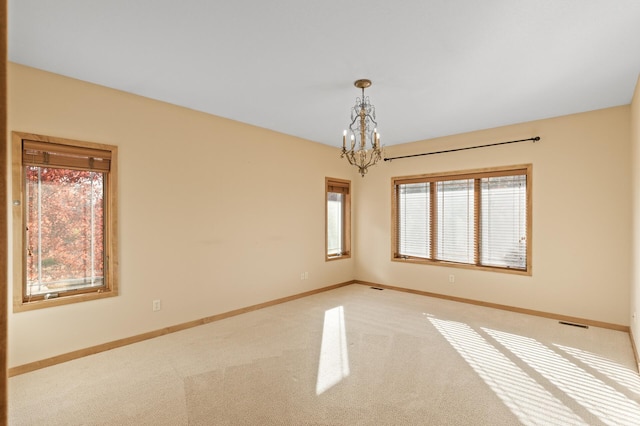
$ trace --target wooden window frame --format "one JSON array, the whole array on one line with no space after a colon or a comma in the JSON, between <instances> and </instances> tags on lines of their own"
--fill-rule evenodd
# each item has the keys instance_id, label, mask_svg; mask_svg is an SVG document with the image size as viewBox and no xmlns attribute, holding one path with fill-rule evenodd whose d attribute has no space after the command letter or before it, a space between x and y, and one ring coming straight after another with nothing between
<instances>
[{"instance_id":1,"label":"wooden window frame","mask_svg":"<svg viewBox=\"0 0 640 426\"><path fill-rule=\"evenodd\" d=\"M438 173L396 177L391 177L391 192L392 196L391 205L391 260L397 262L444 266L459 268L490 271L532 276L532 193L533 189L532 178L532 164L526 164L520 165ZM462 263L428 258L422 258L398 255L398 237L397 233L398 213L398 195L397 186L401 184L446 181L459 179L474 179L474 194L475 200L474 212L475 230L474 263ZM480 247L481 243L480 232L480 179L489 177L512 176L525 174L527 183L526 188L526 260L524 269L496 266L489 266L480 264ZM432 202L430 220L432 256L433 258L433 248L437 246L437 227L435 223L436 202ZM431 185L431 199L435 200L435 185Z\"/></svg>"},{"instance_id":2,"label":"wooden window frame","mask_svg":"<svg viewBox=\"0 0 640 426\"><path fill-rule=\"evenodd\" d=\"M329 261L341 259L346 259L351 257L351 181L342 179L325 177L325 182L325 261ZM328 196L330 192L338 192L344 195L343 209L342 213L343 227L342 231L343 247L342 253L335 255L329 255L328 250Z\"/></svg>"},{"instance_id":3,"label":"wooden window frame","mask_svg":"<svg viewBox=\"0 0 640 426\"><path fill-rule=\"evenodd\" d=\"M12 135L12 166L13 272L13 311L18 312L44 308L117 296L118 291L117 196L117 146L68 139L14 131ZM96 289L85 289L69 292L64 292L52 298L46 298L42 295L28 297L25 293L26 252L25 245L26 231L25 220L25 165L23 161L23 153L25 145L63 153L72 154L68 159L62 158L57 167L85 169L83 165L74 165L73 151L94 152L97 156L101 153L108 153L111 160L105 161L96 158L95 166L93 157L89 161L94 170L105 172L104 214L104 255L106 259L104 285Z\"/></svg>"}]
</instances>

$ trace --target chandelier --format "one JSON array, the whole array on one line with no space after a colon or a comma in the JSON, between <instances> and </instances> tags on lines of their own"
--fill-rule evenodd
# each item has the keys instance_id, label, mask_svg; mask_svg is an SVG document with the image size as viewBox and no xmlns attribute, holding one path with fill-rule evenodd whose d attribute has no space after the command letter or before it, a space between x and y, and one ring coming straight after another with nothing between
<instances>
[{"instance_id":1,"label":"chandelier","mask_svg":"<svg viewBox=\"0 0 640 426\"><path fill-rule=\"evenodd\" d=\"M383 151L380 144L380 135L377 131L377 125L375 111L375 107L370 103L369 98L364 96L364 89L370 87L372 83L369 79L361 79L354 82L355 87L362 89L362 97L357 98L354 106L351 110L351 122L349 126L349 130L345 130L343 134L343 145L341 153L341 158L346 157L350 164L357 166L362 177L367 173L369 167L375 165L383 156ZM347 136L349 136L349 149L347 149Z\"/></svg>"}]
</instances>

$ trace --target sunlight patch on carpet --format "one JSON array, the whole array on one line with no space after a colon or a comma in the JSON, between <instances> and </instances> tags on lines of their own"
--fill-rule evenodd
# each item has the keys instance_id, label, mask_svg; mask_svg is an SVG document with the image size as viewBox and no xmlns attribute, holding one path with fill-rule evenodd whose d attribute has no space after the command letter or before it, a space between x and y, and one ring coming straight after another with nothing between
<instances>
[{"instance_id":1,"label":"sunlight patch on carpet","mask_svg":"<svg viewBox=\"0 0 640 426\"><path fill-rule=\"evenodd\" d=\"M575 348L554 344L558 348L573 356L584 363L593 368L637 395L640 395L640 376L634 371L596 354Z\"/></svg>"},{"instance_id":2,"label":"sunlight patch on carpet","mask_svg":"<svg viewBox=\"0 0 640 426\"><path fill-rule=\"evenodd\" d=\"M491 329L483 328L483 330L523 361L533 368L550 382L608 425L632 425L636 426L640 424L640 405L615 389L576 365L553 350L534 339Z\"/></svg>"},{"instance_id":3,"label":"sunlight patch on carpet","mask_svg":"<svg viewBox=\"0 0 640 426\"><path fill-rule=\"evenodd\" d=\"M496 348L468 325L464 323L439 319L429 316L429 320L440 333L486 383L493 391L518 418L524 425L560 424L565 425L586 425L583 420Z\"/></svg>"},{"instance_id":4,"label":"sunlight patch on carpet","mask_svg":"<svg viewBox=\"0 0 640 426\"><path fill-rule=\"evenodd\" d=\"M322 339L318 369L316 388L316 395L320 395L340 382L350 374L343 305L325 311Z\"/></svg>"}]
</instances>

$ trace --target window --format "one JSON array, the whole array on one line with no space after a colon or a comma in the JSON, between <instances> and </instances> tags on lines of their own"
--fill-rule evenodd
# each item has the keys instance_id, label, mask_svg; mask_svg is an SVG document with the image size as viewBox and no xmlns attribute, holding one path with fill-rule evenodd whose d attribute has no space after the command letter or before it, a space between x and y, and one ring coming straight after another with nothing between
<instances>
[{"instance_id":1,"label":"window","mask_svg":"<svg viewBox=\"0 0 640 426\"><path fill-rule=\"evenodd\" d=\"M325 178L326 196L326 260L330 260L350 257L351 253L350 242L351 227L350 226L350 181L331 178Z\"/></svg>"},{"instance_id":2,"label":"window","mask_svg":"<svg viewBox=\"0 0 640 426\"><path fill-rule=\"evenodd\" d=\"M442 174L425 175L393 178L393 256L392 260L505 271L531 275L531 165L519 166Z\"/></svg>"},{"instance_id":3,"label":"window","mask_svg":"<svg viewBox=\"0 0 640 426\"><path fill-rule=\"evenodd\" d=\"M14 280L14 311L20 311L117 295L115 222L116 202L116 167L117 147L37 135L13 132Z\"/></svg>"}]
</instances>

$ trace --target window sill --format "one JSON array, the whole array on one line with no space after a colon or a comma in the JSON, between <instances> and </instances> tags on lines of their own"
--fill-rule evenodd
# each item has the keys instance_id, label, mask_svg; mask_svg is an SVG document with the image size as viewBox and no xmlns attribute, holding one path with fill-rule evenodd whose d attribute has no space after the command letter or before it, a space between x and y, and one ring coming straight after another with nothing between
<instances>
[{"instance_id":1,"label":"window sill","mask_svg":"<svg viewBox=\"0 0 640 426\"><path fill-rule=\"evenodd\" d=\"M478 270L526 276L532 276L531 267L524 269L497 267L477 265L443 261L421 259L417 258L408 258L392 257L391 260L395 262L404 263L408 263L426 265L441 266L464 269Z\"/></svg>"},{"instance_id":2,"label":"window sill","mask_svg":"<svg viewBox=\"0 0 640 426\"><path fill-rule=\"evenodd\" d=\"M114 297L118 295L116 291L111 290L105 291L64 296L49 299L45 299L27 302L19 301L14 301L13 308L14 313L34 310L58 306L69 304L101 299L105 298Z\"/></svg>"},{"instance_id":3,"label":"window sill","mask_svg":"<svg viewBox=\"0 0 640 426\"><path fill-rule=\"evenodd\" d=\"M326 256L325 260L328 261L338 260L342 259L346 259L351 258L351 254L349 253L344 253L346 254L334 255L330 256Z\"/></svg>"}]
</instances>

